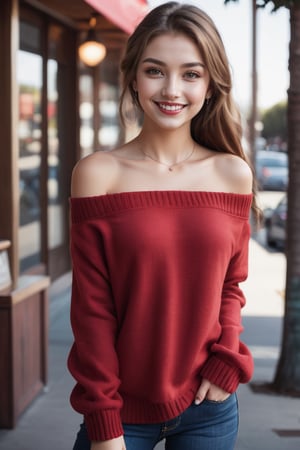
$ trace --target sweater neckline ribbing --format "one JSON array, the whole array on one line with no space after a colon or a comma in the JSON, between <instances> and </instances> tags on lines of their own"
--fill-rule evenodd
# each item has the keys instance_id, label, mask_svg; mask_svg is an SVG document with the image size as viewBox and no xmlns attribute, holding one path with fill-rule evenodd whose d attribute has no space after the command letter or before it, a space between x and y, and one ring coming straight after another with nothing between
<instances>
[{"instance_id":1,"label":"sweater neckline ribbing","mask_svg":"<svg viewBox=\"0 0 300 450\"><path fill-rule=\"evenodd\" d=\"M245 194L221 192L217 191L173 190L145 190L143 191L134 191L114 193L84 197L71 197L70 200L72 219L72 223L90 219L115 214L127 210L149 208L192 208L209 207L219 209L242 218L248 218L252 200L252 194Z\"/></svg>"}]
</instances>

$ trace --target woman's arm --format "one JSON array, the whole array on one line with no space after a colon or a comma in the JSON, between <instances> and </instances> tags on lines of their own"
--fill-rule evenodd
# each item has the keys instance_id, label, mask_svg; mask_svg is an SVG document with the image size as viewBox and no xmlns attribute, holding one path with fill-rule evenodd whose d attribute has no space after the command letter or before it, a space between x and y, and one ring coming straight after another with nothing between
<instances>
[{"instance_id":1,"label":"woman's arm","mask_svg":"<svg viewBox=\"0 0 300 450\"><path fill-rule=\"evenodd\" d=\"M245 303L245 298L241 289L238 284L246 280L248 272L248 249L250 233L250 226L248 222L244 222L244 224L239 226L240 230L235 239L235 251L229 263L223 284L221 304L219 316L219 320L222 330L219 340L211 345L210 352L210 356L201 371L201 374L203 378L218 386L225 391L231 393L236 390L240 382L245 383L249 381L253 372L253 361L251 353L245 344L240 341L240 335L243 329L241 321L241 310Z\"/></svg>"},{"instance_id":2,"label":"woman's arm","mask_svg":"<svg viewBox=\"0 0 300 450\"><path fill-rule=\"evenodd\" d=\"M73 273L71 305L71 323L74 336L74 342L68 358L68 368L77 382L71 394L71 403L74 409L84 415L85 422L90 440L104 441L122 436L123 432L120 415L122 400L118 392L120 383L119 376L119 366L115 346L118 325L108 269L102 230L100 221L82 219L80 211L84 210L84 197L92 196L106 192L106 187L110 177L104 177L103 170L109 165L106 158L96 156L81 160L73 171L72 182L71 215L72 220L70 246Z\"/></svg>"},{"instance_id":3,"label":"woman's arm","mask_svg":"<svg viewBox=\"0 0 300 450\"><path fill-rule=\"evenodd\" d=\"M253 372L253 361L250 351L240 340L240 335L242 331L241 316L241 310L245 303L245 299L242 291L238 285L248 277L248 251L250 235L250 226L248 220L243 223L236 223L237 229L233 230L234 236L234 246L231 259L228 265L223 285L219 319L222 330L219 340L211 345L209 358L201 371L203 379L200 388L200 397L202 398L204 394L225 397L236 390L239 383L249 381ZM253 179L251 169L245 161L235 155L221 154L216 159L216 171L223 182L226 191L238 194L251 194Z\"/></svg>"}]
</instances>

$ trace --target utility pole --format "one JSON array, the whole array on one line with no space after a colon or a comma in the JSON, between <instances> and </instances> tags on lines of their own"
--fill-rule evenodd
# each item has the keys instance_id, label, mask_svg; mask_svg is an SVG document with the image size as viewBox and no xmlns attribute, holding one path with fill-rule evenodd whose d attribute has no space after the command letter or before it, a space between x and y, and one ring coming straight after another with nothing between
<instances>
[{"instance_id":1,"label":"utility pole","mask_svg":"<svg viewBox=\"0 0 300 450\"><path fill-rule=\"evenodd\" d=\"M249 143L251 155L251 161L255 171L256 151L256 133L257 111L257 13L256 0L251 0L252 4L252 91L251 114L249 124Z\"/></svg>"}]
</instances>

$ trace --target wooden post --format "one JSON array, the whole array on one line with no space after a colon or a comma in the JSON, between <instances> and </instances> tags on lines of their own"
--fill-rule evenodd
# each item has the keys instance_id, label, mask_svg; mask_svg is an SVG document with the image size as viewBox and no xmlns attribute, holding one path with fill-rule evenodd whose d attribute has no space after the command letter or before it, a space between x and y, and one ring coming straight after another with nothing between
<instances>
[{"instance_id":1,"label":"wooden post","mask_svg":"<svg viewBox=\"0 0 300 450\"><path fill-rule=\"evenodd\" d=\"M1 59L0 82L0 140L1 144L0 161L0 212L1 216L0 225L0 238L9 240L12 244L8 250L11 267L12 285L16 285L19 273L18 242L19 216L19 177L18 160L19 156L18 145L18 92L16 76L16 61L19 44L19 27L18 0L6 0L0 2L0 49Z\"/></svg>"}]
</instances>

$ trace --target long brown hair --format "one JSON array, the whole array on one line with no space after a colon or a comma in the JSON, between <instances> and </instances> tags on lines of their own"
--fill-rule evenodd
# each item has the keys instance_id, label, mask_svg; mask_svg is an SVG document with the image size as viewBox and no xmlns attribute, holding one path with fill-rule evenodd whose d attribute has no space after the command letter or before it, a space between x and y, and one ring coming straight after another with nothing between
<instances>
[{"instance_id":1,"label":"long brown hair","mask_svg":"<svg viewBox=\"0 0 300 450\"><path fill-rule=\"evenodd\" d=\"M213 150L237 155L251 164L243 150L241 142L242 136L242 130L240 114L232 96L232 81L230 67L222 39L213 21L204 11L193 5L180 4L176 2L169 2L152 9L137 27L133 34L129 38L121 66L123 88L120 100L120 113L122 122L126 123L126 106L128 99L140 110L140 106L133 85L136 75L138 65L145 49L152 39L167 33L181 33L190 38L196 45L200 52L209 73L211 98L205 104L196 116L191 121L191 135L197 143ZM255 216L259 216L259 209L256 202L256 190L254 181L253 186L253 209Z\"/></svg>"}]
</instances>

